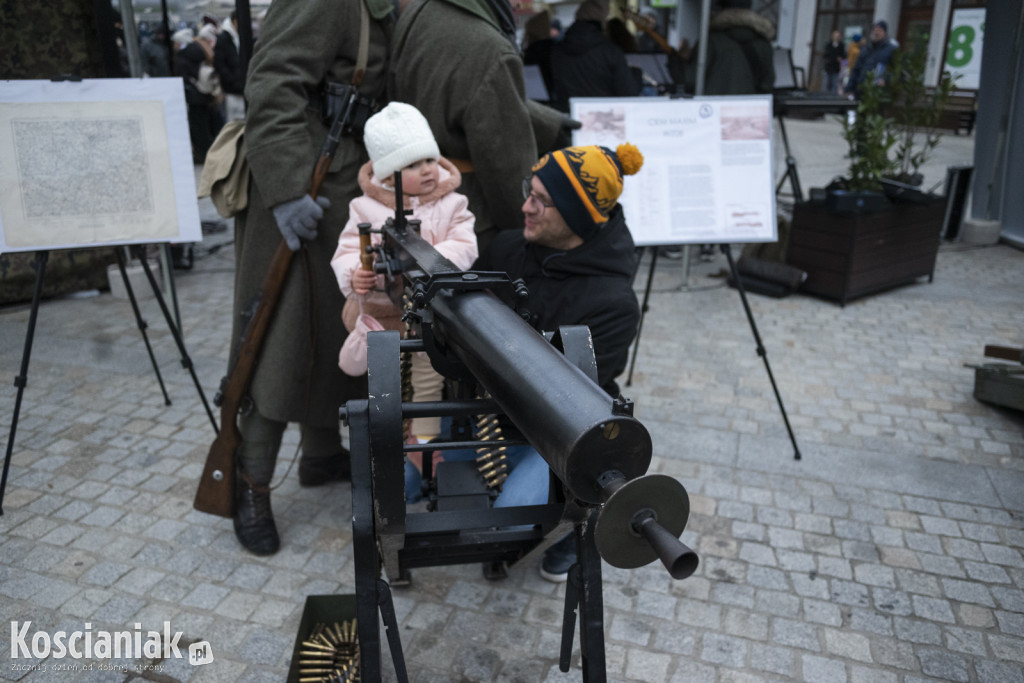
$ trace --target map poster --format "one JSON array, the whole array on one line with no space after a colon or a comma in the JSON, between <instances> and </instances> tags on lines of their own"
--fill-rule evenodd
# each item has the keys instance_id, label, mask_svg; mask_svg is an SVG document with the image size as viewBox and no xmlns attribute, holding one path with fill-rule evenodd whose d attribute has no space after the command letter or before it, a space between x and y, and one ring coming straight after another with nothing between
<instances>
[{"instance_id":1,"label":"map poster","mask_svg":"<svg viewBox=\"0 0 1024 683\"><path fill-rule=\"evenodd\" d=\"M180 78L153 79L101 79L76 82L25 81L0 81L0 252L27 251L120 244L198 241L202 240L183 91Z\"/></svg>"},{"instance_id":2,"label":"map poster","mask_svg":"<svg viewBox=\"0 0 1024 683\"><path fill-rule=\"evenodd\" d=\"M621 201L629 228L637 245L746 243L777 241L777 232L772 155L772 101L770 96L724 96L687 99L649 98L588 98L571 100L571 116L583 124L573 135L574 145L600 144L613 150L623 141L636 145L645 158L640 173L625 178Z\"/></svg>"}]
</instances>

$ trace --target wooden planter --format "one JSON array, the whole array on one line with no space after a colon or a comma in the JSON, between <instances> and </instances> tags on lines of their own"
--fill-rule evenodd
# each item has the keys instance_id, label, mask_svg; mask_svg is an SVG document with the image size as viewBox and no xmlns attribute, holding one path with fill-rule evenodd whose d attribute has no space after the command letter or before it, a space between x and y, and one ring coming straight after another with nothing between
<instances>
[{"instance_id":1,"label":"wooden planter","mask_svg":"<svg viewBox=\"0 0 1024 683\"><path fill-rule=\"evenodd\" d=\"M932 282L945 208L943 201L937 200L929 204L891 203L884 210L870 213L831 213L823 203L804 202L795 205L786 261L808 273L800 291L839 301L842 306L853 299L910 283L926 275Z\"/></svg>"}]
</instances>

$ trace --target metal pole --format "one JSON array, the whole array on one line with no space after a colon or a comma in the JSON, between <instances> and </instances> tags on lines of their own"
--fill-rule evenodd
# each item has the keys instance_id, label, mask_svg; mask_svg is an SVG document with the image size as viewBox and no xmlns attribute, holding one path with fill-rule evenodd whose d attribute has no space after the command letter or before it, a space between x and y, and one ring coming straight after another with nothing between
<instances>
[{"instance_id":1,"label":"metal pole","mask_svg":"<svg viewBox=\"0 0 1024 683\"><path fill-rule=\"evenodd\" d=\"M130 75L135 78L141 78L143 74L138 37L135 21L134 12L131 4L131 0L120 0L121 13L122 17L122 27L124 35L125 46L128 57L130 71Z\"/></svg>"},{"instance_id":2,"label":"metal pole","mask_svg":"<svg viewBox=\"0 0 1024 683\"><path fill-rule=\"evenodd\" d=\"M703 96L705 87L705 70L707 58L707 48L709 25L710 4L711 0L702 0L699 41L698 48L697 78L695 88L695 96Z\"/></svg>"}]
</instances>

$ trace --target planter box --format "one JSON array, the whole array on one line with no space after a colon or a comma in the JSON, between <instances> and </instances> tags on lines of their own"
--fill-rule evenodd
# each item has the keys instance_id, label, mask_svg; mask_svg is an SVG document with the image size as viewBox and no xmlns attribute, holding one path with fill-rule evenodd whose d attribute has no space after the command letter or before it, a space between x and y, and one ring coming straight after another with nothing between
<instances>
[{"instance_id":1,"label":"planter box","mask_svg":"<svg viewBox=\"0 0 1024 683\"><path fill-rule=\"evenodd\" d=\"M944 201L938 199L930 204L892 203L882 211L867 213L848 212L836 213L828 211L824 203L808 202L795 204L786 262L807 272L808 276L800 291L839 301L843 305L853 299L910 283L925 275L932 280L945 210Z\"/></svg>"}]
</instances>

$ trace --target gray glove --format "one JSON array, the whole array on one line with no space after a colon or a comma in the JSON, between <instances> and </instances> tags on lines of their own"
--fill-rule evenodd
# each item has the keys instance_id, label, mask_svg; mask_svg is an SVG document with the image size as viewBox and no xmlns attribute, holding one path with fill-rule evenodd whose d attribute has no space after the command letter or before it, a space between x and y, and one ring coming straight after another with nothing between
<instances>
[{"instance_id":1,"label":"gray glove","mask_svg":"<svg viewBox=\"0 0 1024 683\"><path fill-rule=\"evenodd\" d=\"M310 240L317 238L316 225L323 216L324 210L332 205L326 197L318 197L314 200L311 196L307 194L298 199L283 202L271 208L278 227L289 248L293 251L297 251L301 245L301 239Z\"/></svg>"}]
</instances>

